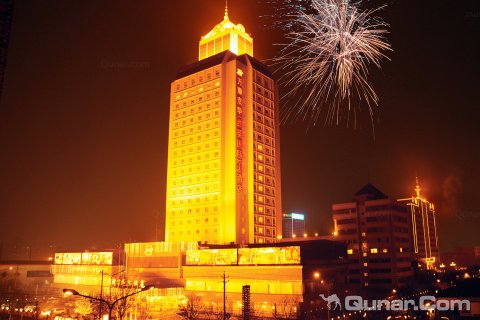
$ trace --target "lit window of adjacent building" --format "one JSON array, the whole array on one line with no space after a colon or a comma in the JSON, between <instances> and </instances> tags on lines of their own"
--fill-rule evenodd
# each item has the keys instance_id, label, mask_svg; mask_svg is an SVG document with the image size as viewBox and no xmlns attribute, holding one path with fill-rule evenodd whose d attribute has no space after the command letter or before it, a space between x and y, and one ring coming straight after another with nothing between
<instances>
[{"instance_id":1,"label":"lit window of adjacent building","mask_svg":"<svg viewBox=\"0 0 480 320\"><path fill-rule=\"evenodd\" d=\"M378 253L378 249L376 248L371 248L370 251L372 253Z\"/></svg>"},{"instance_id":2,"label":"lit window of adjacent building","mask_svg":"<svg viewBox=\"0 0 480 320\"><path fill-rule=\"evenodd\" d=\"M388 249L386 248L381 251L384 253L388 253Z\"/></svg>"},{"instance_id":3,"label":"lit window of adjacent building","mask_svg":"<svg viewBox=\"0 0 480 320\"><path fill-rule=\"evenodd\" d=\"M351 255L352 253L353 255L353 249L348 249L347 252L347 254Z\"/></svg>"}]
</instances>

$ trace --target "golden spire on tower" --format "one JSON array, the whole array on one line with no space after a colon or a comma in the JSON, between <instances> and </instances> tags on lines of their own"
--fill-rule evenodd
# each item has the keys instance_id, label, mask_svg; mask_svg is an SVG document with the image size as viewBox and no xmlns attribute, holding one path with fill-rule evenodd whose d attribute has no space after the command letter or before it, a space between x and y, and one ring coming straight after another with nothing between
<instances>
[{"instance_id":1,"label":"golden spire on tower","mask_svg":"<svg viewBox=\"0 0 480 320\"><path fill-rule=\"evenodd\" d=\"M199 44L199 60L201 60L217 54L227 50L237 55L247 54L253 57L253 39L245 30L244 26L240 24L236 24L230 21L228 14L228 3L226 0L225 5L224 19L219 23L208 33L201 38Z\"/></svg>"},{"instance_id":2,"label":"golden spire on tower","mask_svg":"<svg viewBox=\"0 0 480 320\"><path fill-rule=\"evenodd\" d=\"M419 180L417 175L416 178L416 185L415 190L417 199L418 198L420 198L420 193L421 189L419 185Z\"/></svg>"},{"instance_id":3,"label":"golden spire on tower","mask_svg":"<svg viewBox=\"0 0 480 320\"><path fill-rule=\"evenodd\" d=\"M225 11L224 18L225 20L229 19L228 14L228 0L226 0L225 3Z\"/></svg>"}]
</instances>

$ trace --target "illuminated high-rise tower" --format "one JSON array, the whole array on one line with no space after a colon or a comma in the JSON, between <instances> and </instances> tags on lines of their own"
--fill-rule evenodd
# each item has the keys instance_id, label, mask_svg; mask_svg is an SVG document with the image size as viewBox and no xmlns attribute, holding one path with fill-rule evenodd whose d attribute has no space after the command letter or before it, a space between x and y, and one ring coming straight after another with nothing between
<instances>
[{"instance_id":1,"label":"illuminated high-rise tower","mask_svg":"<svg viewBox=\"0 0 480 320\"><path fill-rule=\"evenodd\" d=\"M438 233L437 235L436 215L434 205L434 204L421 197L420 193L421 189L419 185L418 178L416 180L415 195L410 198L402 199L397 201L404 203L410 208L412 227L412 240L413 250L419 262L428 269L432 269L435 264L438 264L439 260Z\"/></svg>"},{"instance_id":2,"label":"illuminated high-rise tower","mask_svg":"<svg viewBox=\"0 0 480 320\"><path fill-rule=\"evenodd\" d=\"M224 19L199 41L199 61L182 68L171 85L166 212L166 241L199 241L215 244L234 243L259 243L274 242L281 233L281 195L278 102L276 85L267 67L253 57L253 40L242 25L231 23L226 8Z\"/></svg>"}]
</instances>

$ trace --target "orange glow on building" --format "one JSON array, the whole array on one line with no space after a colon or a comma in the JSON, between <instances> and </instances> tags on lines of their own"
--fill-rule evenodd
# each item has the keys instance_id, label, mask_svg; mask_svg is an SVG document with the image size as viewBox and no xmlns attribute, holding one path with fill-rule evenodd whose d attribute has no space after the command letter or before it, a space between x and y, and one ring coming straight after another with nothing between
<instances>
[{"instance_id":1,"label":"orange glow on building","mask_svg":"<svg viewBox=\"0 0 480 320\"><path fill-rule=\"evenodd\" d=\"M59 253L55 253L54 263L51 267L51 272L54 276L54 283L58 285L70 285L79 286L82 288L88 288L93 292L100 290L100 286L106 287L110 286L111 275L119 272L121 267L116 263L114 263L114 252L81 252Z\"/></svg>"},{"instance_id":2,"label":"orange glow on building","mask_svg":"<svg viewBox=\"0 0 480 320\"><path fill-rule=\"evenodd\" d=\"M263 243L274 242L281 233L281 202L278 103L276 85L268 69L260 62L253 58L253 41L242 26L231 23L226 12L224 20L200 40L199 51L199 61L183 68L171 85L170 115L167 184L166 227L165 237L167 242L184 241L198 241L216 244L233 243Z\"/></svg>"},{"instance_id":3,"label":"orange glow on building","mask_svg":"<svg viewBox=\"0 0 480 320\"><path fill-rule=\"evenodd\" d=\"M218 24L207 34L201 38L199 45L199 60L200 60L210 57L227 50L237 55L248 54L249 56L253 56L253 39L246 33L243 25L239 24L236 25L229 20L228 13L228 9L226 6L225 11L224 20Z\"/></svg>"},{"instance_id":4,"label":"orange glow on building","mask_svg":"<svg viewBox=\"0 0 480 320\"><path fill-rule=\"evenodd\" d=\"M413 250L419 260L427 269L431 269L439 263L439 255L438 238L436 220L436 214L434 204L421 197L421 190L418 179L416 177L415 195L409 198L397 200L405 204L410 208L412 228Z\"/></svg>"}]
</instances>

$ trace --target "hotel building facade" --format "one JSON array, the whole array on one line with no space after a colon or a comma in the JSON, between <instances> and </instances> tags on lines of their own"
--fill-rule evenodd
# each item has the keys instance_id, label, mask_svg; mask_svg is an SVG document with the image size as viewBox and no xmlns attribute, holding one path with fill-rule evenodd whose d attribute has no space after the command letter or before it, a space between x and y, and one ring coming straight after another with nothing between
<instances>
[{"instance_id":1,"label":"hotel building facade","mask_svg":"<svg viewBox=\"0 0 480 320\"><path fill-rule=\"evenodd\" d=\"M171 86L166 208L166 241L192 241L213 244L272 243L281 235L281 196L278 99L276 84L265 65L253 58L253 40L245 31L244 26L230 22L226 9L224 19L199 41L199 61L182 68Z\"/></svg>"}]
</instances>

